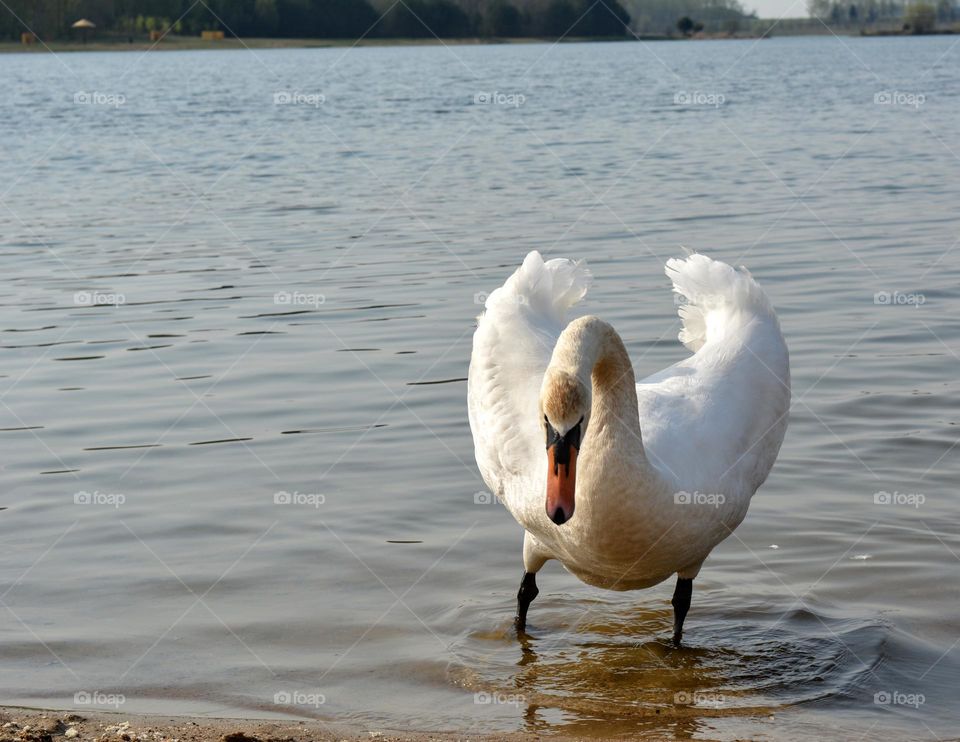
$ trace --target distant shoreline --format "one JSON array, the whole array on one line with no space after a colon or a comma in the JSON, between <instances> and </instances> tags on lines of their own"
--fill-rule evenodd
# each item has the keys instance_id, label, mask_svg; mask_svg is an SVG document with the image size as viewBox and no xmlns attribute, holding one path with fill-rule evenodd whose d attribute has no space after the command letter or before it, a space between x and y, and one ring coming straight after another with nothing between
<instances>
[{"instance_id":1,"label":"distant shoreline","mask_svg":"<svg viewBox=\"0 0 960 742\"><path fill-rule=\"evenodd\" d=\"M49 53L123 51L143 52L152 51L331 48L413 46L454 46L516 44L543 44L592 42L683 41L742 40L818 35L827 36L834 35L869 37L915 36L909 32L887 29L863 29L831 30L824 26L820 31L794 30L787 27L772 34L738 32L734 34L700 34L690 37L659 35L645 35L621 37L569 37L558 39L539 37L492 38L385 38L371 37L359 39L281 38L229 38L215 41L205 40L195 36L168 36L158 42L151 42L143 38L135 39L131 42L123 37L111 35L84 43L77 40L58 40L25 44L14 41L0 41L0 53ZM955 29L939 29L923 35L954 35L960 32Z\"/></svg>"},{"instance_id":2,"label":"distant shoreline","mask_svg":"<svg viewBox=\"0 0 960 742\"><path fill-rule=\"evenodd\" d=\"M409 46L528 44L557 43L554 39L531 37L509 38L462 38L448 39L426 38L411 39L389 38L340 39L284 38L228 38L217 41L209 41L193 36L169 36L158 42L150 42L145 39L136 39L131 43L119 37L92 40L87 43L60 40L23 44L13 41L0 41L0 53L72 52L135 51L217 50L331 48ZM632 37L619 38L575 38L563 39L560 43L591 41L613 42L620 41L635 41ZM642 40L668 40L669 37L643 37Z\"/></svg>"},{"instance_id":3,"label":"distant shoreline","mask_svg":"<svg viewBox=\"0 0 960 742\"><path fill-rule=\"evenodd\" d=\"M219 41L209 41L193 36L169 36L158 42L150 42L145 39L136 39L131 43L120 37L97 38L88 42L58 40L25 44L14 41L0 41L0 53L15 53L95 51L149 51L259 49L348 48L355 46L450 46L516 44L544 44L590 42L679 41L731 39L759 39L761 35L743 33L732 36L726 34L704 35L689 38L660 35L641 35L637 37L596 37L555 39L535 37L497 38L462 38L448 39L426 38L411 39L389 38L340 39L280 38L229 38Z\"/></svg>"}]
</instances>

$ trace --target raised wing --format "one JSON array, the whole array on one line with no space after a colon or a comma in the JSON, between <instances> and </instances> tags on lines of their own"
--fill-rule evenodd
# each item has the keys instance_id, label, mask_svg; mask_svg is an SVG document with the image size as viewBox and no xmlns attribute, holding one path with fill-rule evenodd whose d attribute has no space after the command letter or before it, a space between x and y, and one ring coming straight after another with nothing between
<instances>
[{"instance_id":1,"label":"raised wing","mask_svg":"<svg viewBox=\"0 0 960 742\"><path fill-rule=\"evenodd\" d=\"M475 333L468 382L468 409L477 462L486 483L498 497L503 497L508 481L546 468L537 465L545 456L538 416L538 397L542 379L558 337L567 323L566 312L586 294L592 277L584 264L564 259L543 260L537 251L527 254L523 263L504 284L489 295Z\"/></svg>"},{"instance_id":2,"label":"raised wing","mask_svg":"<svg viewBox=\"0 0 960 742\"><path fill-rule=\"evenodd\" d=\"M771 470L785 434L791 396L788 352L777 317L765 293L748 272L696 253L685 258L668 260L666 270L674 285L674 292L683 298L679 312L683 325L679 338L695 354L637 384L641 429L648 457L677 489L741 498L744 513L747 502Z\"/></svg>"}]
</instances>

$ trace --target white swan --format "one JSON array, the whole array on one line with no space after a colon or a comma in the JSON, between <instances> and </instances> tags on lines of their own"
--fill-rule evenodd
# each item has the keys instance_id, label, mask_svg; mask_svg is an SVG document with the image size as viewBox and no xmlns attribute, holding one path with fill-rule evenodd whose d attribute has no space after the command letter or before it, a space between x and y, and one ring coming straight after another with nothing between
<instances>
[{"instance_id":1,"label":"white swan","mask_svg":"<svg viewBox=\"0 0 960 742\"><path fill-rule=\"evenodd\" d=\"M524 574L518 596L516 627L524 631L528 606L538 593L535 575L548 559L556 559L584 582L611 590L629 590L653 586L676 573L674 643L679 645L695 578L708 554L744 519L751 498L772 469L785 433L790 400L789 358L776 314L761 288L748 273L698 254L668 261L665 268L677 295L685 299L679 311L683 324L679 337L694 355L636 384L624 343L611 325L591 315L567 323L565 313L585 295L592 277L582 262L556 259L545 262L534 250L504 285L489 295L475 333L468 383L469 416L479 468L487 484L525 530L523 549Z\"/></svg>"}]
</instances>

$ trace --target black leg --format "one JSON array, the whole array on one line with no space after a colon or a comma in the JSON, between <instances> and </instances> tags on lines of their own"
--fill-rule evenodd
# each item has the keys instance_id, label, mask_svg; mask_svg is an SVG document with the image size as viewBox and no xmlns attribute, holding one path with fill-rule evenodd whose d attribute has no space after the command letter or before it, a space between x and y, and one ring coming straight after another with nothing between
<instances>
[{"instance_id":1,"label":"black leg","mask_svg":"<svg viewBox=\"0 0 960 742\"><path fill-rule=\"evenodd\" d=\"M527 611L530 604L537 596L539 592L536 584L535 573L525 572L522 579L518 593L517 600L517 613L514 623L517 630L521 632L525 630Z\"/></svg>"},{"instance_id":2,"label":"black leg","mask_svg":"<svg viewBox=\"0 0 960 742\"><path fill-rule=\"evenodd\" d=\"M690 606L692 591L693 580L678 577L672 601L674 612L674 627L673 642L676 647L681 646L682 632L684 621Z\"/></svg>"}]
</instances>

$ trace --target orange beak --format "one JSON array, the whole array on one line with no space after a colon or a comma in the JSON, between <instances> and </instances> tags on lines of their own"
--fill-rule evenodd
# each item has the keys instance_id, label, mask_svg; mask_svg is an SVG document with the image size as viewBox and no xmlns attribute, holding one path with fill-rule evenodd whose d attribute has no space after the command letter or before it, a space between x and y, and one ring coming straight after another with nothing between
<instances>
[{"instance_id":1,"label":"orange beak","mask_svg":"<svg viewBox=\"0 0 960 742\"><path fill-rule=\"evenodd\" d=\"M562 440L547 450L548 456L548 464L546 506L548 518L558 526L562 525L572 517L575 507L575 494L577 449ZM566 453L562 448L566 446ZM566 463L560 463L565 459Z\"/></svg>"}]
</instances>

